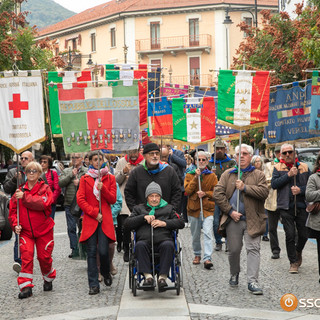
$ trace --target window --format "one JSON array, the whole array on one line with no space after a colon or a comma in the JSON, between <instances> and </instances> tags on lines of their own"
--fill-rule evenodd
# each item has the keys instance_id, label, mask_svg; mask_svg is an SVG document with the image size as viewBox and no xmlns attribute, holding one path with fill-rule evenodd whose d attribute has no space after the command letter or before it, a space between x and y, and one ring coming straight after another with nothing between
<instances>
[{"instance_id":1,"label":"window","mask_svg":"<svg viewBox=\"0 0 320 320\"><path fill-rule=\"evenodd\" d=\"M253 23L252 19L253 21L252 17L244 17L243 20L249 27L252 27L252 21ZM244 31L244 36L245 38L249 36L249 34L248 34L245 32Z\"/></svg>"},{"instance_id":2,"label":"window","mask_svg":"<svg viewBox=\"0 0 320 320\"><path fill-rule=\"evenodd\" d=\"M198 57L190 57L189 63L190 65L190 85L200 85L200 58Z\"/></svg>"},{"instance_id":3,"label":"window","mask_svg":"<svg viewBox=\"0 0 320 320\"><path fill-rule=\"evenodd\" d=\"M111 38L111 47L116 47L116 35L115 30L116 32L115 28L111 28L110 30Z\"/></svg>"},{"instance_id":4,"label":"window","mask_svg":"<svg viewBox=\"0 0 320 320\"><path fill-rule=\"evenodd\" d=\"M56 47L55 50L55 55L58 56L59 54L59 47Z\"/></svg>"},{"instance_id":5,"label":"window","mask_svg":"<svg viewBox=\"0 0 320 320\"><path fill-rule=\"evenodd\" d=\"M96 35L95 33L91 33L90 38L91 36L91 52L95 52L96 50Z\"/></svg>"},{"instance_id":6,"label":"window","mask_svg":"<svg viewBox=\"0 0 320 320\"><path fill-rule=\"evenodd\" d=\"M77 38L73 38L75 39L72 39L72 50L75 51L77 50Z\"/></svg>"},{"instance_id":7,"label":"window","mask_svg":"<svg viewBox=\"0 0 320 320\"><path fill-rule=\"evenodd\" d=\"M151 41L151 49L160 49L160 23L158 22L152 22L150 23Z\"/></svg>"},{"instance_id":8,"label":"window","mask_svg":"<svg viewBox=\"0 0 320 320\"><path fill-rule=\"evenodd\" d=\"M161 59L152 59L150 62L152 66L151 65L151 69L153 72L157 71L158 68L161 68Z\"/></svg>"},{"instance_id":9,"label":"window","mask_svg":"<svg viewBox=\"0 0 320 320\"><path fill-rule=\"evenodd\" d=\"M189 45L192 46L199 46L199 19L189 19Z\"/></svg>"}]
</instances>

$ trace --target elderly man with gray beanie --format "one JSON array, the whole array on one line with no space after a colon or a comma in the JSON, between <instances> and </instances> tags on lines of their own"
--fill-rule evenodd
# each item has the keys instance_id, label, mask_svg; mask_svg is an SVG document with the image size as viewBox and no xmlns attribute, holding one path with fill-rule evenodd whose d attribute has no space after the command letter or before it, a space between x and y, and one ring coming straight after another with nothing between
<instances>
[{"instance_id":1,"label":"elderly man with gray beanie","mask_svg":"<svg viewBox=\"0 0 320 320\"><path fill-rule=\"evenodd\" d=\"M174 207L162 199L162 191L160 185L152 181L147 187L145 193L146 203L135 206L131 215L125 220L125 228L136 231L136 246L135 250L137 259L139 263L138 272L144 275L144 286L153 286L154 280L152 273L152 267L150 258L151 250L151 228L153 228L153 234L154 252L158 252L160 256L160 268L158 281L159 291L164 291L167 286L166 280L169 272L173 257L174 251L174 241L172 235L172 230L184 228L184 223L179 214L175 211Z\"/></svg>"}]
</instances>

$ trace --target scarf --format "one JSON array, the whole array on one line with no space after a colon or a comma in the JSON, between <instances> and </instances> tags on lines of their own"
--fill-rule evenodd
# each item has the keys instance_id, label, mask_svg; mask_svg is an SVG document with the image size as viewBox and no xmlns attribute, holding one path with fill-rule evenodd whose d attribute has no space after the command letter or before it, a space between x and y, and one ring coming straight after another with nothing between
<instances>
[{"instance_id":1,"label":"scarf","mask_svg":"<svg viewBox=\"0 0 320 320\"><path fill-rule=\"evenodd\" d=\"M152 206L147 202L147 206L151 208L151 212L150 210L149 215L155 215L155 210L166 206L169 204L166 201L161 198L159 205L154 207Z\"/></svg>"},{"instance_id":2,"label":"scarf","mask_svg":"<svg viewBox=\"0 0 320 320\"><path fill-rule=\"evenodd\" d=\"M249 166L244 169L240 169L240 179L242 178L242 174L245 172L251 172L255 170L256 168L250 164L249 165ZM238 166L236 165L234 169L229 172L230 174L233 173L238 173Z\"/></svg>"},{"instance_id":3,"label":"scarf","mask_svg":"<svg viewBox=\"0 0 320 320\"><path fill-rule=\"evenodd\" d=\"M275 157L274 162L275 163L279 163L280 162L277 157L276 159Z\"/></svg>"},{"instance_id":4,"label":"scarf","mask_svg":"<svg viewBox=\"0 0 320 320\"><path fill-rule=\"evenodd\" d=\"M88 175L94 179L95 179L93 190L93 193L98 201L100 201L99 190L97 189L97 185L99 181L98 176L99 178L99 174L97 169L96 169L91 165L90 164L88 172L85 174ZM100 177L106 176L109 172L108 168L106 165L106 163L103 163L100 170Z\"/></svg>"},{"instance_id":5,"label":"scarf","mask_svg":"<svg viewBox=\"0 0 320 320\"><path fill-rule=\"evenodd\" d=\"M221 169L222 169L222 163L227 162L232 160L233 159L229 158L227 154L225 154L225 158L222 160L220 160L216 159L215 164L219 164ZM209 161L210 163L214 163L214 154L212 154L212 156L210 160Z\"/></svg>"},{"instance_id":6,"label":"scarf","mask_svg":"<svg viewBox=\"0 0 320 320\"><path fill-rule=\"evenodd\" d=\"M202 175L210 174L213 172L211 171L206 167L202 172L201 171L200 178L201 182L203 179ZM197 168L196 168L192 170L189 172L187 173L192 174L194 175Z\"/></svg>"},{"instance_id":7,"label":"scarf","mask_svg":"<svg viewBox=\"0 0 320 320\"><path fill-rule=\"evenodd\" d=\"M287 163L284 159L280 159L280 163L284 163L287 167L289 169L291 169L293 167L293 163ZM295 157L295 163L297 167L300 165L300 164L297 157L296 159Z\"/></svg>"},{"instance_id":8,"label":"scarf","mask_svg":"<svg viewBox=\"0 0 320 320\"><path fill-rule=\"evenodd\" d=\"M159 162L158 168L151 170L147 168L145 160L144 162L142 165L143 165L145 169L150 175L159 173L160 172L168 166L168 164L166 163Z\"/></svg>"},{"instance_id":9,"label":"scarf","mask_svg":"<svg viewBox=\"0 0 320 320\"><path fill-rule=\"evenodd\" d=\"M142 161L144 160L144 159L143 155L139 153L139 154L138 158L134 161L131 160L128 156L129 155L125 155L125 157L126 161L130 163L131 165L136 166Z\"/></svg>"}]
</instances>

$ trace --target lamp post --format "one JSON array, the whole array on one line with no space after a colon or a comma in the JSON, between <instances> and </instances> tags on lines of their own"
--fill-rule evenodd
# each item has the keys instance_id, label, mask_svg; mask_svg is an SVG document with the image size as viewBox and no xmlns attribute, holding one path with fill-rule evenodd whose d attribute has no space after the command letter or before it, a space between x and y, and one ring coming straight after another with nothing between
<instances>
[{"instance_id":1,"label":"lamp post","mask_svg":"<svg viewBox=\"0 0 320 320\"><path fill-rule=\"evenodd\" d=\"M229 39L229 29L231 24L233 24L233 23L229 15L229 10L227 7L225 19L223 22L224 26L225 24L226 32L226 69L229 69L229 43L228 45Z\"/></svg>"},{"instance_id":2,"label":"lamp post","mask_svg":"<svg viewBox=\"0 0 320 320\"><path fill-rule=\"evenodd\" d=\"M68 56L68 60L67 65L64 69L67 71L71 71L73 68L73 66L72 59L76 57L84 58L88 58L87 66L88 64L90 67L93 63L91 56L91 54L87 55L80 54L76 54L72 53L71 49L69 46Z\"/></svg>"},{"instance_id":3,"label":"lamp post","mask_svg":"<svg viewBox=\"0 0 320 320\"><path fill-rule=\"evenodd\" d=\"M169 75L169 82L171 86L172 80L172 74L173 72L171 64L170 67L168 71Z\"/></svg>"},{"instance_id":4,"label":"lamp post","mask_svg":"<svg viewBox=\"0 0 320 320\"><path fill-rule=\"evenodd\" d=\"M124 58L126 64L127 62L127 58L128 50L128 46L125 44L123 48L124 52Z\"/></svg>"}]
</instances>

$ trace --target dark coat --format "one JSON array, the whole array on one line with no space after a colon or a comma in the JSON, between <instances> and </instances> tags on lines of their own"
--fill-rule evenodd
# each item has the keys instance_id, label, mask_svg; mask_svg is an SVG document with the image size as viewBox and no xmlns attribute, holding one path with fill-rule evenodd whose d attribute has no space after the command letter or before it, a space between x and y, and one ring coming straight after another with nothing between
<instances>
[{"instance_id":1,"label":"dark coat","mask_svg":"<svg viewBox=\"0 0 320 320\"><path fill-rule=\"evenodd\" d=\"M172 234L172 230L184 228L184 221L179 214L175 212L173 206L168 204L167 206L160 208L155 210L155 219L160 220L166 222L166 227L159 227L153 229L154 245L157 245L164 241L173 239ZM151 226L144 218L145 215L149 215L151 208L145 204L141 204L136 206L135 206L132 213L125 221L124 227L128 230L136 230L136 241L146 241L151 244Z\"/></svg>"}]
</instances>

